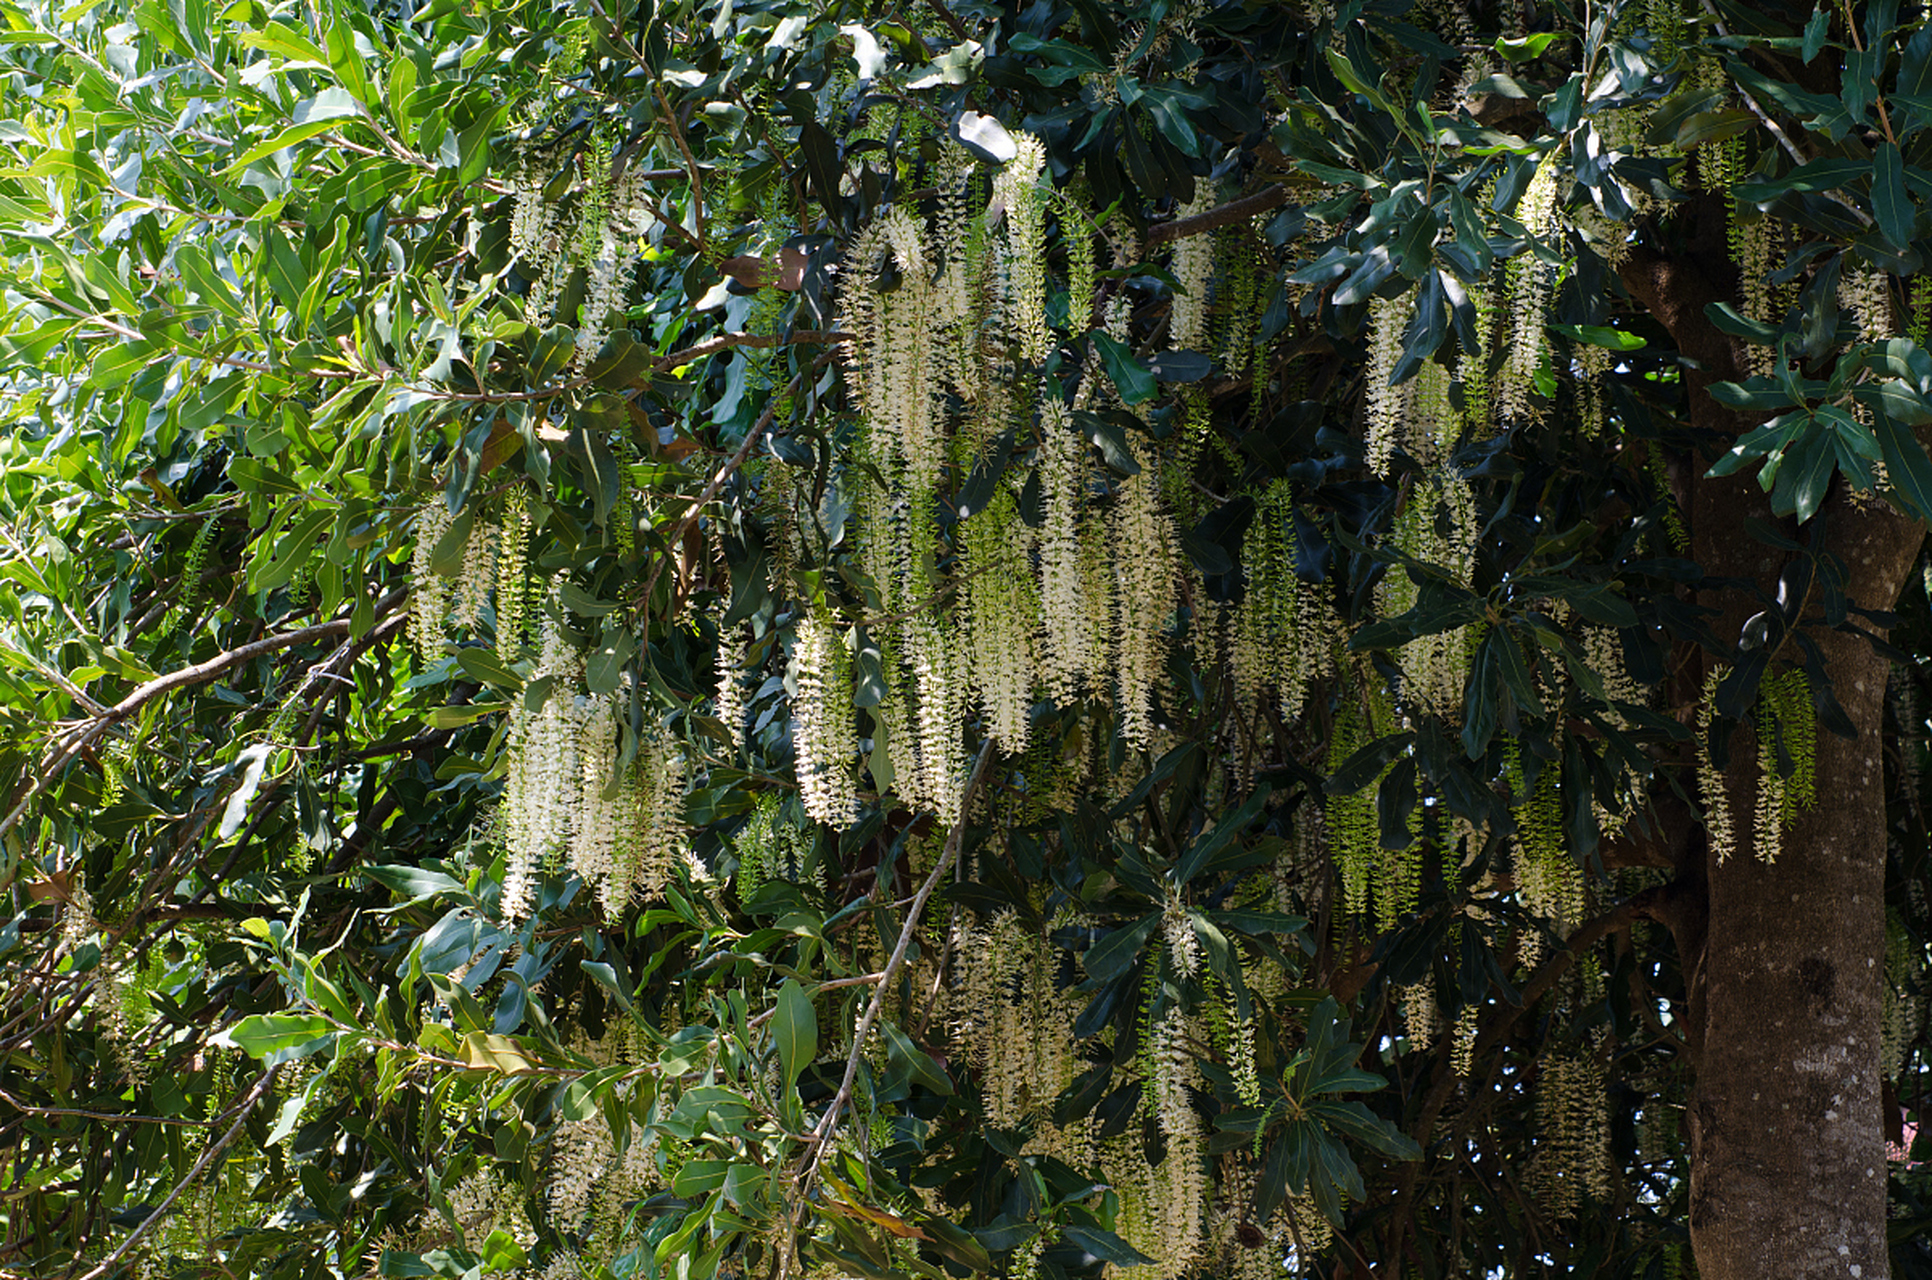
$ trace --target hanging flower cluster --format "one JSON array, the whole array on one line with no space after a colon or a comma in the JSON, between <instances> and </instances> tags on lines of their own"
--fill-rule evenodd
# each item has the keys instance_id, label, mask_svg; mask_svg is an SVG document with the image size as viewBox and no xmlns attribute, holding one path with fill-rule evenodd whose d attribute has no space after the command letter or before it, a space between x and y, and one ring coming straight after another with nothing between
<instances>
[{"instance_id":1,"label":"hanging flower cluster","mask_svg":"<svg viewBox=\"0 0 1932 1280\"><path fill-rule=\"evenodd\" d=\"M684 834L683 804L685 765L682 753L666 735L649 727L640 734L633 763L618 769L618 715L628 698L583 692L581 659L548 620L534 681L548 681L548 694L532 709L527 698L511 716L507 776L498 820L507 859L500 911L510 921L529 917L538 880L567 866L594 890L607 913L619 913L636 894L655 894L674 877L680 864L697 875Z\"/></svg>"}]
</instances>

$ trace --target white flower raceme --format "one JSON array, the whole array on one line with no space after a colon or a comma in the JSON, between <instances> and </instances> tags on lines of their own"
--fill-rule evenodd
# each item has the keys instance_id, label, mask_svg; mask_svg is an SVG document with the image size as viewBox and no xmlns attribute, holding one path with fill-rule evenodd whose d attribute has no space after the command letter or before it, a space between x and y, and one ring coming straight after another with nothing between
<instances>
[{"instance_id":1,"label":"white flower raceme","mask_svg":"<svg viewBox=\"0 0 1932 1280\"><path fill-rule=\"evenodd\" d=\"M1406 299L1375 298L1370 302L1370 327L1369 358L1365 374L1367 401L1367 462L1371 471L1386 477L1393 453L1402 442L1404 417L1409 397L1408 384L1392 385L1391 379L1402 350L1402 337L1411 313Z\"/></svg>"},{"instance_id":2,"label":"white flower raceme","mask_svg":"<svg viewBox=\"0 0 1932 1280\"><path fill-rule=\"evenodd\" d=\"M562 637L553 619L545 619L543 646L533 679L553 678L551 694L534 710L521 701L512 715L509 733L509 762L500 812L508 862L502 891L501 912L507 921L526 919L533 907L535 880L568 850L573 805L579 795L579 747L574 690L581 662Z\"/></svg>"},{"instance_id":3,"label":"white flower raceme","mask_svg":"<svg viewBox=\"0 0 1932 1280\"><path fill-rule=\"evenodd\" d=\"M1061 237L1067 256L1068 328L1075 335L1085 334L1091 326L1097 297L1094 237L1095 230L1091 217L1076 199L1062 195L1059 207Z\"/></svg>"},{"instance_id":4,"label":"white flower raceme","mask_svg":"<svg viewBox=\"0 0 1932 1280\"><path fill-rule=\"evenodd\" d=\"M411 605L410 634L419 654L427 661L441 660L450 598L448 580L431 568L435 550L452 523L452 515L439 496L421 508L417 515L411 566Z\"/></svg>"},{"instance_id":5,"label":"white flower raceme","mask_svg":"<svg viewBox=\"0 0 1932 1280\"><path fill-rule=\"evenodd\" d=\"M1035 536L1021 519L1012 491L1002 488L988 507L965 521L967 630L972 676L994 740L1010 755L1025 751L1029 736L1041 603L1029 570Z\"/></svg>"},{"instance_id":6,"label":"white flower raceme","mask_svg":"<svg viewBox=\"0 0 1932 1280\"><path fill-rule=\"evenodd\" d=\"M1045 362L1051 341L1045 315L1046 291L1045 213L1046 195L1040 187L1045 160L1044 146L1032 134L1020 133L1015 136L1016 152L995 181L994 202L1004 207L1008 249L1005 261L1010 324L1019 342L1022 358L1034 366Z\"/></svg>"},{"instance_id":7,"label":"white flower raceme","mask_svg":"<svg viewBox=\"0 0 1932 1280\"><path fill-rule=\"evenodd\" d=\"M522 488L514 488L506 499L496 530L495 651L507 662L520 656L522 645L530 520Z\"/></svg>"},{"instance_id":8,"label":"white flower raceme","mask_svg":"<svg viewBox=\"0 0 1932 1280\"><path fill-rule=\"evenodd\" d=\"M842 828L850 823L858 808L853 760L857 751L850 664L842 635L829 623L809 613L799 619L793 658L796 693L793 700L794 732L800 793L807 812L814 820Z\"/></svg>"},{"instance_id":9,"label":"white flower raceme","mask_svg":"<svg viewBox=\"0 0 1932 1280\"><path fill-rule=\"evenodd\" d=\"M1509 261L1507 268L1511 328L1507 356L1496 394L1498 418L1504 419L1540 417L1529 395L1547 354L1545 315L1549 291L1549 272L1527 248ZM1554 153L1541 163L1517 205L1517 217L1533 237L1546 238L1557 228L1557 161Z\"/></svg>"},{"instance_id":10,"label":"white flower raceme","mask_svg":"<svg viewBox=\"0 0 1932 1280\"><path fill-rule=\"evenodd\" d=\"M1697 777L1708 842L1717 861L1724 862L1737 848L1730 803L1723 773L1717 768L1708 748L1709 731L1715 712L1716 693L1723 672L1714 668L1707 676L1697 715Z\"/></svg>"},{"instance_id":11,"label":"white flower raceme","mask_svg":"<svg viewBox=\"0 0 1932 1280\"><path fill-rule=\"evenodd\" d=\"M1041 437L1039 470L1044 507L1040 544L1040 602L1044 625L1043 679L1054 701L1066 706L1091 667L1093 638L1083 601L1085 577L1082 571L1080 529L1086 507L1085 441L1076 434L1066 409L1053 399L1042 407L1039 428Z\"/></svg>"},{"instance_id":12,"label":"white flower raceme","mask_svg":"<svg viewBox=\"0 0 1932 1280\"><path fill-rule=\"evenodd\" d=\"M1202 956L1200 943L1192 921L1179 894L1170 886L1165 899L1162 926L1170 960L1176 972L1184 978L1192 978L1199 973Z\"/></svg>"},{"instance_id":13,"label":"white flower raceme","mask_svg":"<svg viewBox=\"0 0 1932 1280\"><path fill-rule=\"evenodd\" d=\"M1138 748L1146 749L1152 734L1153 689L1166 665L1167 628L1173 612L1177 568L1173 532L1160 498L1155 462L1151 457L1137 456L1141 471L1121 482L1111 520L1115 578L1115 674L1123 737Z\"/></svg>"},{"instance_id":14,"label":"white flower raceme","mask_svg":"<svg viewBox=\"0 0 1932 1280\"><path fill-rule=\"evenodd\" d=\"M479 627L483 611L488 605L496 584L497 570L497 540L495 526L487 520L479 518L473 522L465 544L462 565L456 580L454 619L456 625L472 633Z\"/></svg>"},{"instance_id":15,"label":"white flower raceme","mask_svg":"<svg viewBox=\"0 0 1932 1280\"><path fill-rule=\"evenodd\" d=\"M571 864L586 885L598 887L607 913L614 914L626 904L628 886L614 887L616 833L620 814L614 795L606 795L617 753L615 709L610 698L578 696L574 713L578 735L577 750L576 804L570 823L569 851Z\"/></svg>"},{"instance_id":16,"label":"white flower raceme","mask_svg":"<svg viewBox=\"0 0 1932 1280\"><path fill-rule=\"evenodd\" d=\"M629 783L617 853L617 876L627 879L632 891L653 899L681 872L695 883L705 882L708 873L692 849L685 817L686 759L676 740L660 729L650 727L643 736Z\"/></svg>"},{"instance_id":17,"label":"white flower raceme","mask_svg":"<svg viewBox=\"0 0 1932 1280\"><path fill-rule=\"evenodd\" d=\"M961 144L947 137L933 169L938 208L934 241L944 248L945 264L936 286L938 323L951 329L966 324L970 321L968 255L964 252L973 229L970 223L969 192L974 166L973 159Z\"/></svg>"},{"instance_id":18,"label":"white flower raceme","mask_svg":"<svg viewBox=\"0 0 1932 1280\"><path fill-rule=\"evenodd\" d=\"M1158 1167L1148 1165L1138 1134L1109 1142L1103 1151L1103 1166L1122 1204L1116 1230L1136 1248L1156 1260L1154 1266L1110 1268L1109 1274L1140 1280L1159 1280L1188 1273L1199 1259L1205 1244L1208 1184L1205 1133L1188 1091L1199 1081L1189 1044L1194 1038L1189 1017L1171 1006L1149 1031L1145 1050L1150 1104L1165 1140L1166 1152Z\"/></svg>"},{"instance_id":19,"label":"white flower raceme","mask_svg":"<svg viewBox=\"0 0 1932 1280\"><path fill-rule=\"evenodd\" d=\"M1440 500L1428 488L1418 487L1396 522L1394 542L1402 552L1421 562L1447 571L1458 585L1468 587L1472 580L1479 526L1473 496L1466 481L1451 472L1439 473ZM1459 718L1470 661L1480 638L1480 627L1468 625L1415 637L1401 647L1405 697L1419 705L1451 719ZM1395 617L1416 605L1419 589L1406 570L1398 566L1385 576L1378 589L1378 606L1384 617ZM1437 517L1445 508L1448 519L1446 536Z\"/></svg>"},{"instance_id":20,"label":"white flower raceme","mask_svg":"<svg viewBox=\"0 0 1932 1280\"><path fill-rule=\"evenodd\" d=\"M968 688L953 632L932 618L921 618L908 625L905 636L914 675L918 706L918 799L933 811L943 826L953 825L960 815L966 764L962 733Z\"/></svg>"},{"instance_id":21,"label":"white flower raceme","mask_svg":"<svg viewBox=\"0 0 1932 1280\"><path fill-rule=\"evenodd\" d=\"M1172 260L1172 271L1178 286L1171 305L1169 327L1169 345L1178 349L1206 352L1207 348L1210 287L1214 265L1214 240L1209 234L1183 237L1175 244ZM1206 211L1213 203L1213 193L1204 185L1194 200L1177 211L1176 218L1186 218Z\"/></svg>"},{"instance_id":22,"label":"white flower raceme","mask_svg":"<svg viewBox=\"0 0 1932 1280\"><path fill-rule=\"evenodd\" d=\"M547 238L554 211L543 195L546 176L528 158L519 169L514 187L514 201L509 233L509 243L511 252L528 264L537 260Z\"/></svg>"}]
</instances>

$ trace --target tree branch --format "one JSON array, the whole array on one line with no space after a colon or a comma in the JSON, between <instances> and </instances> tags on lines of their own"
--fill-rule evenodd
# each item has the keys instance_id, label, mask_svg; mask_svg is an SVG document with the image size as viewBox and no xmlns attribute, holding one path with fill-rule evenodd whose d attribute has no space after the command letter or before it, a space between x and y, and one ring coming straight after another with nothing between
<instances>
[{"instance_id":1,"label":"tree branch","mask_svg":"<svg viewBox=\"0 0 1932 1280\"><path fill-rule=\"evenodd\" d=\"M1193 216L1154 226L1148 230L1143 243L1148 249L1177 240L1208 232L1230 224L1241 222L1286 203L1289 195L1285 187L1276 184Z\"/></svg>"},{"instance_id":2,"label":"tree branch","mask_svg":"<svg viewBox=\"0 0 1932 1280\"><path fill-rule=\"evenodd\" d=\"M815 1172L836 1131L841 1113L852 1095L858 1069L870 1031L881 1013L895 975L902 966L921 919L927 900L960 851L971 801L997 750L991 738L982 744L978 758L960 796L960 816L949 833L940 860L915 895L893 952L880 974L872 999L855 1032L840 1088L811 1137L815 1147L810 1170Z\"/></svg>"},{"instance_id":3,"label":"tree branch","mask_svg":"<svg viewBox=\"0 0 1932 1280\"><path fill-rule=\"evenodd\" d=\"M724 334L684 349L656 357L654 362L657 368L669 368L736 347L768 348L794 344L828 344L848 341L852 335L837 330L799 330L785 337L745 334Z\"/></svg>"},{"instance_id":4,"label":"tree branch","mask_svg":"<svg viewBox=\"0 0 1932 1280\"><path fill-rule=\"evenodd\" d=\"M241 664L277 650L348 632L351 619L340 618L296 631L268 636L146 682L113 706L72 729L52 760L33 780L13 808L0 822L0 837L17 825L29 805L89 743L155 698L179 688L206 682ZM377 603L376 610L385 613L408 595L401 587Z\"/></svg>"},{"instance_id":5,"label":"tree branch","mask_svg":"<svg viewBox=\"0 0 1932 1280\"><path fill-rule=\"evenodd\" d=\"M244 1128L249 1115L272 1084L281 1067L279 1063L269 1067L251 1088L236 1108L234 1122L221 1137L209 1145L188 1172L119 1247L77 1280L97 1280L111 1271L167 1213L175 1202L229 1146Z\"/></svg>"}]
</instances>

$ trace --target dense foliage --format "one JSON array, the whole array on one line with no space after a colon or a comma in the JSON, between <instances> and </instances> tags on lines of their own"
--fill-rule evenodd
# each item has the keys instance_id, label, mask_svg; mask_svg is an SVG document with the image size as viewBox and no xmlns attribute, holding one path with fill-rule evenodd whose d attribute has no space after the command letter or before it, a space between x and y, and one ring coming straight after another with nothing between
<instances>
[{"instance_id":1,"label":"dense foliage","mask_svg":"<svg viewBox=\"0 0 1932 1280\"><path fill-rule=\"evenodd\" d=\"M0 1269L23 1275L1276 1276L1282 1259L1323 1275L1690 1274L1692 1201L1685 1111L1702 1045L1682 901L1714 866L1773 861L1820 795L1820 739L1856 729L1818 635L1855 635L1897 661L1885 739L1887 1118L1917 1120L1925 1068L1924 601L1860 598L1832 532L1874 510L1932 513L1932 375L1919 200L1932 190L1932 28L1888 5L1832 9L1213 4L558 4L0 3L6 327L0 338L0 774L7 915L0 932ZM1733 521L1778 569L1757 583L1698 557L1698 493L1735 472L1770 505ZM1889 1167L1896 1273L1931 1273L1932 1187L1902 1159ZM1631 265L1701 253L1718 294L1646 293ZM1749 355L1690 347L1682 311Z\"/></svg>"}]
</instances>

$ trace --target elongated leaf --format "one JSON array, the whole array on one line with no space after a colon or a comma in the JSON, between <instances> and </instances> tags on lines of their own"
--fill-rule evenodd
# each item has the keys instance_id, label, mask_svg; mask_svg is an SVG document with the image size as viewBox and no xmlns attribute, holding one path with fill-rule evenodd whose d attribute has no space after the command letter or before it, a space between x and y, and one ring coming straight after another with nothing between
<instances>
[{"instance_id":1,"label":"elongated leaf","mask_svg":"<svg viewBox=\"0 0 1932 1280\"><path fill-rule=\"evenodd\" d=\"M932 1056L913 1042L911 1038L889 1021L882 1019L878 1025L887 1045L888 1061L895 1066L903 1068L912 1079L941 1095L950 1095L955 1091L953 1082Z\"/></svg>"},{"instance_id":2,"label":"elongated leaf","mask_svg":"<svg viewBox=\"0 0 1932 1280\"><path fill-rule=\"evenodd\" d=\"M225 841L232 838L240 829L247 817L249 808L258 792L266 762L273 748L265 743L246 747L237 760L243 764L242 777L239 785L229 796L217 829L218 839Z\"/></svg>"},{"instance_id":3,"label":"elongated leaf","mask_svg":"<svg viewBox=\"0 0 1932 1280\"><path fill-rule=\"evenodd\" d=\"M1909 513L1921 519L1932 519L1932 460L1909 429L1887 414L1874 414L1874 429L1894 490L1903 500Z\"/></svg>"},{"instance_id":4,"label":"elongated leaf","mask_svg":"<svg viewBox=\"0 0 1932 1280\"><path fill-rule=\"evenodd\" d=\"M1091 981L1097 984L1109 981L1127 970L1138 956L1160 921L1160 913L1149 914L1132 924L1120 927L1083 955L1084 964Z\"/></svg>"},{"instance_id":5,"label":"elongated leaf","mask_svg":"<svg viewBox=\"0 0 1932 1280\"><path fill-rule=\"evenodd\" d=\"M1077 1224L1069 1224L1060 1229L1063 1237L1092 1256L1118 1266L1152 1266L1157 1261L1141 1253L1113 1232Z\"/></svg>"},{"instance_id":6,"label":"elongated leaf","mask_svg":"<svg viewBox=\"0 0 1932 1280\"><path fill-rule=\"evenodd\" d=\"M780 1057L781 1069L787 1082L794 1081L817 1054L819 1030L813 1002L796 979L788 977L779 989L773 1017L773 1035Z\"/></svg>"},{"instance_id":7,"label":"elongated leaf","mask_svg":"<svg viewBox=\"0 0 1932 1280\"><path fill-rule=\"evenodd\" d=\"M1880 231L1894 248L1903 250L1911 244L1915 211L1911 196L1906 189L1902 155L1896 144L1888 141L1879 145L1874 155L1873 176L1873 213Z\"/></svg>"},{"instance_id":8,"label":"elongated leaf","mask_svg":"<svg viewBox=\"0 0 1932 1280\"><path fill-rule=\"evenodd\" d=\"M1153 397L1158 389L1155 377L1146 364L1138 359L1127 346L1104 332L1097 330L1090 334L1103 365L1125 404L1131 405L1140 403Z\"/></svg>"},{"instance_id":9,"label":"elongated leaf","mask_svg":"<svg viewBox=\"0 0 1932 1280\"><path fill-rule=\"evenodd\" d=\"M223 1039L251 1056L260 1059L281 1051L311 1044L338 1031L338 1027L329 1019L319 1014L278 1014L251 1015L242 1019L224 1033Z\"/></svg>"},{"instance_id":10,"label":"elongated leaf","mask_svg":"<svg viewBox=\"0 0 1932 1280\"><path fill-rule=\"evenodd\" d=\"M1414 740L1414 733L1404 732L1382 738L1361 748L1351 755L1327 782L1324 789L1328 795L1348 795L1359 791L1380 776L1390 761L1410 747Z\"/></svg>"},{"instance_id":11,"label":"elongated leaf","mask_svg":"<svg viewBox=\"0 0 1932 1280\"><path fill-rule=\"evenodd\" d=\"M268 139L242 152L228 165L228 172L234 173L281 150L336 127L338 121L360 117L364 110L353 94L343 88L330 88L300 103L291 114L291 123Z\"/></svg>"}]
</instances>

